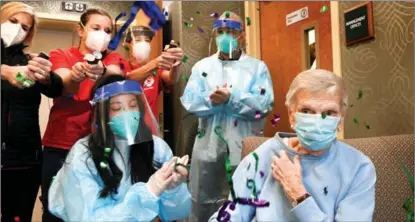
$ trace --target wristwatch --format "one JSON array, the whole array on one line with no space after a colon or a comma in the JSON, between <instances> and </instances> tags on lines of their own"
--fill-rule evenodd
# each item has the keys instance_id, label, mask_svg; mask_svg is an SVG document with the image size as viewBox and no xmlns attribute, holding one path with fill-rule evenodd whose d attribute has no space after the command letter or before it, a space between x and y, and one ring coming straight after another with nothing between
<instances>
[{"instance_id":1,"label":"wristwatch","mask_svg":"<svg viewBox=\"0 0 415 222\"><path fill-rule=\"evenodd\" d=\"M298 198L293 201L292 204L293 208L297 207L298 205L312 195L308 194L310 193L305 193L305 194Z\"/></svg>"}]
</instances>

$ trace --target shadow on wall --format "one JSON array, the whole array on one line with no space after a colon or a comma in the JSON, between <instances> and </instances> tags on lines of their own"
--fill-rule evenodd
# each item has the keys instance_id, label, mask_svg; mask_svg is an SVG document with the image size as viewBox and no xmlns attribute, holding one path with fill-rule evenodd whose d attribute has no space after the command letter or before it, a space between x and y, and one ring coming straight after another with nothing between
<instances>
[{"instance_id":1,"label":"shadow on wall","mask_svg":"<svg viewBox=\"0 0 415 222\"><path fill-rule=\"evenodd\" d=\"M197 132L197 128L198 122L195 116L189 115L185 118L186 114L180 102L180 97L183 93L187 80L191 73L191 69L195 63L203 58L208 56L209 51L208 47L209 43L209 38L212 31L214 18L211 14L216 13L220 15L227 10L235 12L244 18L244 2L220 1L215 2L201 1L179 1L171 4L169 10L171 15L173 38L180 42L185 54L188 58L187 62L181 65L181 76L178 84L175 85L172 91L173 106L171 110L174 114L174 124L173 132L176 137L175 147L171 147L175 150L176 155L181 156L185 154L191 154L191 152ZM211 54L215 53L216 46L213 45ZM166 113L169 109L165 108Z\"/></svg>"},{"instance_id":2,"label":"shadow on wall","mask_svg":"<svg viewBox=\"0 0 415 222\"><path fill-rule=\"evenodd\" d=\"M375 40L349 47L345 47L344 11L362 2L340 2L340 23L342 70L342 75L345 80L349 93L349 104L353 104L353 107L348 109L348 114L345 124L345 138L357 138L404 134L414 134L414 128L414 27L414 2L373 2ZM357 100L359 96L359 89L361 89L361 99Z\"/></svg>"}]
</instances>

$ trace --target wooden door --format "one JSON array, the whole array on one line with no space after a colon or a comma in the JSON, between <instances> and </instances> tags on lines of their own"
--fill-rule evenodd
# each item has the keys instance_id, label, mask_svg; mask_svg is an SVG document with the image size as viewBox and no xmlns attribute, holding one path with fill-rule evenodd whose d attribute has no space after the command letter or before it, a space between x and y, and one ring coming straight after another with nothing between
<instances>
[{"instance_id":1,"label":"wooden door","mask_svg":"<svg viewBox=\"0 0 415 222\"><path fill-rule=\"evenodd\" d=\"M285 105L285 96L292 81L296 75L307 68L306 55L309 55L307 49L305 41L306 41L305 30L313 26L315 31L317 68L333 70L332 57L331 28L330 8L330 1L312 2L260 2L260 30L261 52L261 58L267 65L270 71L274 87L274 108L272 114L267 119L265 129L265 136L272 136L277 132L293 132L289 125L287 109ZM288 26L286 24L286 15L304 7L308 7L308 18ZM275 113L280 115L281 117L275 128L272 126L271 121Z\"/></svg>"}]
</instances>

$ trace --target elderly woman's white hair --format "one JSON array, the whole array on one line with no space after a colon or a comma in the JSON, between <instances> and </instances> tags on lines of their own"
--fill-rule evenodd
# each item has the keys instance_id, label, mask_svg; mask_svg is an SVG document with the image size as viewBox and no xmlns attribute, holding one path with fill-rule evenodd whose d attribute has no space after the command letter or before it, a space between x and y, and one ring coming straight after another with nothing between
<instances>
[{"instance_id":1,"label":"elderly woman's white hair","mask_svg":"<svg viewBox=\"0 0 415 222\"><path fill-rule=\"evenodd\" d=\"M315 69L311 70L304 71L295 77L295 78L291 84L288 92L286 96L286 100L285 105L290 108L295 107L297 101L295 101L295 96L298 92L303 90L312 93L328 93L332 95L339 95L342 99L342 104L341 104L343 115L346 110L346 106L343 104L347 104L348 100L347 90L346 90L344 82L342 78L329 71L321 69Z\"/></svg>"}]
</instances>

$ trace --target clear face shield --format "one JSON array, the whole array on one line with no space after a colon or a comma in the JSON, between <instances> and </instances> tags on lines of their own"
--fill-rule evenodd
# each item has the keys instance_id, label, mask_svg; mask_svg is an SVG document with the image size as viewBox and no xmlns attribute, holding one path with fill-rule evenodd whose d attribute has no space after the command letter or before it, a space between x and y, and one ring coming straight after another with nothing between
<instances>
[{"instance_id":1,"label":"clear face shield","mask_svg":"<svg viewBox=\"0 0 415 222\"><path fill-rule=\"evenodd\" d=\"M132 54L137 61L138 59L138 62L144 62L148 60L150 55L151 50L151 46L150 43L155 34L155 32L151 29L147 27L141 26L132 26L128 32L124 41L131 44Z\"/></svg>"},{"instance_id":2,"label":"clear face shield","mask_svg":"<svg viewBox=\"0 0 415 222\"><path fill-rule=\"evenodd\" d=\"M159 127L148 104L142 89L138 82L134 81L126 80L112 83L97 89L93 99L93 119L92 136L96 137L97 141L103 141L102 147L112 147L115 140L123 140L127 141L128 145L132 145L150 141L153 140L153 135L159 136Z\"/></svg>"},{"instance_id":3,"label":"clear face shield","mask_svg":"<svg viewBox=\"0 0 415 222\"><path fill-rule=\"evenodd\" d=\"M239 44L239 40L243 31L243 26L240 22L232 20L226 19L219 19L214 22L214 30L213 28L209 46L209 55L211 51L212 39L213 36L216 36L216 44L218 51L228 56L229 60L238 59L240 54L240 49L245 48Z\"/></svg>"}]
</instances>

